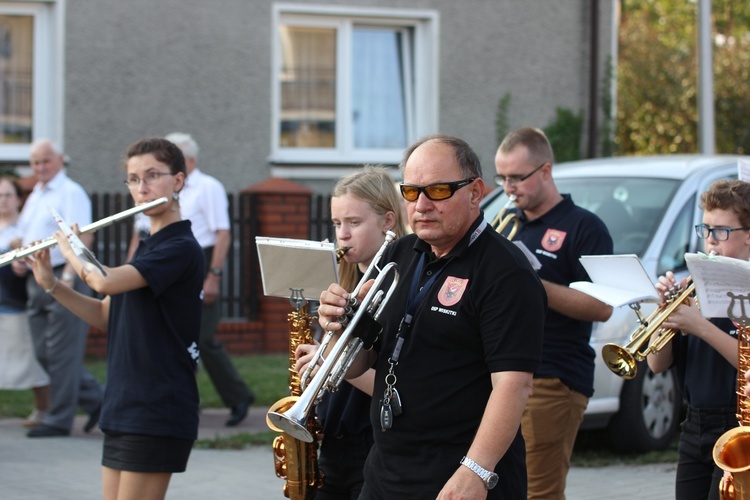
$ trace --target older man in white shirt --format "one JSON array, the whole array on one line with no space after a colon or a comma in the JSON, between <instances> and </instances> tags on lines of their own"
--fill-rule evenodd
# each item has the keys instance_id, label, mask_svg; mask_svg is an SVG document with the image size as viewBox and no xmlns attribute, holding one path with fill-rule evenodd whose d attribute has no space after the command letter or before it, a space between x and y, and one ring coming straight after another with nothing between
<instances>
[{"instance_id":1,"label":"older man in white shirt","mask_svg":"<svg viewBox=\"0 0 750 500\"><path fill-rule=\"evenodd\" d=\"M69 435L78 405L90 415L84 429L87 433L97 424L103 392L102 386L83 365L84 354L89 326L53 299L51 295L37 285L30 273L27 281L29 321L37 357L50 376L51 406L41 423L28 432L27 437L52 437ZM50 237L59 228L48 208L53 208L69 223L76 223L82 226L91 223L91 204L88 196L82 187L67 176L63 170L65 156L53 141L42 139L31 144L30 164L38 180L24 206L19 219L19 224L24 234L23 245ZM51 261L61 286L69 286L85 294L88 289L68 265L58 249L51 250ZM81 240L87 245L91 245L92 235L81 235ZM14 266L18 270L20 262Z\"/></svg>"},{"instance_id":2,"label":"older man in white shirt","mask_svg":"<svg viewBox=\"0 0 750 500\"><path fill-rule=\"evenodd\" d=\"M190 220L195 238L204 250L207 266L203 289L204 295L203 312L200 334L200 359L224 404L232 410L226 426L236 426L246 417L249 406L254 402L254 395L241 378L223 347L215 338L215 330L221 318L221 293L220 282L226 257L231 241L227 194L222 184L216 179L202 172L197 166L199 148L196 142L190 135L182 133L173 133L164 137L179 147L184 154L188 176L180 196L181 218Z\"/></svg>"}]
</instances>

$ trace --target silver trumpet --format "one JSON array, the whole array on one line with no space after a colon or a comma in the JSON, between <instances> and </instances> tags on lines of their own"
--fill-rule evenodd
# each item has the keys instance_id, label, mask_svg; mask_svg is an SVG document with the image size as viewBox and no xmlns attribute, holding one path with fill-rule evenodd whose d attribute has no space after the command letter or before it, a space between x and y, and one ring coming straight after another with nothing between
<instances>
[{"instance_id":1,"label":"silver trumpet","mask_svg":"<svg viewBox=\"0 0 750 500\"><path fill-rule=\"evenodd\" d=\"M351 292L345 315L337 319L345 328L315 376L311 378L312 371L319 363L334 333L329 331L301 378L300 385L304 389L301 396L283 398L271 407L267 415L267 424L274 430L284 432L301 441L312 442L314 436L308 431L307 421L315 407L327 392L335 392L364 344L362 340L352 334L367 313L370 317L369 321L377 321L385 308L398 283L398 273L396 263L390 262L381 269L378 264L386 248L395 238L395 234L389 231L383 244L355 289ZM360 304L355 297L376 269L379 273L372 287ZM387 292L380 288L392 270L393 280ZM295 400L294 404L289 408L289 402ZM286 411L280 411L284 407L288 407Z\"/></svg>"},{"instance_id":2,"label":"silver trumpet","mask_svg":"<svg viewBox=\"0 0 750 500\"><path fill-rule=\"evenodd\" d=\"M139 213L168 202L168 198L164 197L139 205L104 218L85 226L79 230L81 234L93 232ZM7 252L0 255L0 267L7 265L16 260L32 255L36 252L57 245L57 242L53 235L45 239L27 246L18 248Z\"/></svg>"}]
</instances>

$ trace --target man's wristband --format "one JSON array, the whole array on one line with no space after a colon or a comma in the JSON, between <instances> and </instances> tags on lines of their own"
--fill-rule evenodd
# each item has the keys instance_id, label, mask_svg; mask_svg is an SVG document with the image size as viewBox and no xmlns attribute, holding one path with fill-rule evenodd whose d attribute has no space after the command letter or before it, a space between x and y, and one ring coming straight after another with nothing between
<instances>
[{"instance_id":1,"label":"man's wristband","mask_svg":"<svg viewBox=\"0 0 750 500\"><path fill-rule=\"evenodd\" d=\"M56 288L59 282L58 278L57 280L56 278L52 286L51 287L44 290L46 294L52 295Z\"/></svg>"},{"instance_id":2,"label":"man's wristband","mask_svg":"<svg viewBox=\"0 0 750 500\"><path fill-rule=\"evenodd\" d=\"M219 277L222 275L222 268L218 267L213 267L215 268L210 268L209 273Z\"/></svg>"}]
</instances>

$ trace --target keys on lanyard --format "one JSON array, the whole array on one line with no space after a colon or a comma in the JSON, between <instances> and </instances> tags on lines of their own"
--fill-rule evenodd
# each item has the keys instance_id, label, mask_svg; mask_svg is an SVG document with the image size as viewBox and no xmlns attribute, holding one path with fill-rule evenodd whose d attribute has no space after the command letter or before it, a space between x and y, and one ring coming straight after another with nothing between
<instances>
[{"instance_id":1,"label":"keys on lanyard","mask_svg":"<svg viewBox=\"0 0 750 500\"><path fill-rule=\"evenodd\" d=\"M387 386L384 392L383 398L381 400L381 409L380 416L381 430L384 432L391 429L393 424L393 418L398 416L403 412L400 396L395 386L396 378L392 372L387 375L386 380Z\"/></svg>"}]
</instances>

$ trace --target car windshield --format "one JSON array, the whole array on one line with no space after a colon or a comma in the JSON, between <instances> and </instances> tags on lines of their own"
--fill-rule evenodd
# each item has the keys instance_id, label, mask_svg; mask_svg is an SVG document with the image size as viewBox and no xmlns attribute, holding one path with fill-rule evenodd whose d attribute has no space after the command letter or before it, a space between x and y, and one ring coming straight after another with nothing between
<instances>
[{"instance_id":1,"label":"car windshield","mask_svg":"<svg viewBox=\"0 0 750 500\"><path fill-rule=\"evenodd\" d=\"M613 239L614 254L636 254L642 257L658 226L668 205L680 181L671 179L603 177L601 178L557 178L555 182L560 192L570 194L576 204L598 215L607 226ZM491 221L508 200L504 193L484 207L485 216Z\"/></svg>"}]
</instances>

